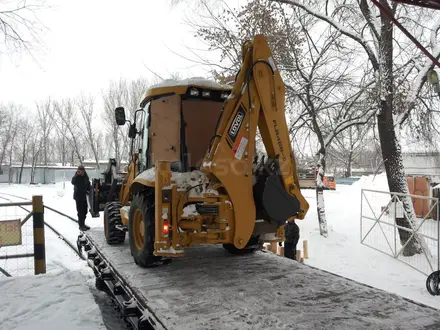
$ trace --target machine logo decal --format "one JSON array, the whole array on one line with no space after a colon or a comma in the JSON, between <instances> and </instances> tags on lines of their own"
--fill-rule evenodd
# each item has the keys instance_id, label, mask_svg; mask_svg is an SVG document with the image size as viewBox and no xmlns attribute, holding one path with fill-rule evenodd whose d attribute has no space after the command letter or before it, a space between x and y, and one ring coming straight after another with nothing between
<instances>
[{"instance_id":1,"label":"machine logo decal","mask_svg":"<svg viewBox=\"0 0 440 330\"><path fill-rule=\"evenodd\" d=\"M233 143L235 141L238 133L240 129L246 114L245 111L241 105L240 105L236 115L235 116L230 127L228 131L228 134Z\"/></svg>"}]
</instances>

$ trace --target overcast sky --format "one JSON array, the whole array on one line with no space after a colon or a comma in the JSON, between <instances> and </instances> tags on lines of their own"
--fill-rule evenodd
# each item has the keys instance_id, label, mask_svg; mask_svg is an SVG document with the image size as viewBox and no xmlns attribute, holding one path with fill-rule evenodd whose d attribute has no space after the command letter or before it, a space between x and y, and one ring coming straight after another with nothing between
<instances>
[{"instance_id":1,"label":"overcast sky","mask_svg":"<svg viewBox=\"0 0 440 330\"><path fill-rule=\"evenodd\" d=\"M35 101L48 97L57 98L73 96L82 90L96 94L108 85L109 80L121 77L134 78L141 76L148 78L154 77L144 64L162 76L166 76L174 72L180 72L182 77L199 76L206 74L206 68L194 64L169 51L169 48L180 54L190 55L185 46L201 46L184 21L183 9L189 15L190 11L186 5L171 8L169 0L140 0L116 1L92 0L63 1L47 0L52 7L40 17L49 30L43 35L45 46L44 52L36 52L38 62L28 56L16 57L12 59L5 55L0 55L0 102L14 101L32 107Z\"/></svg>"}]
</instances>

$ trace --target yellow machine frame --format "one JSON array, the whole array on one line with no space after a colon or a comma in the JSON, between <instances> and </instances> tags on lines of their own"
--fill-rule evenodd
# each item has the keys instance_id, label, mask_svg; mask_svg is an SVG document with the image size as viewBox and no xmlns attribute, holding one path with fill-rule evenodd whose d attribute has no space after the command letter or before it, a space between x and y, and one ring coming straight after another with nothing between
<instances>
[{"instance_id":1,"label":"yellow machine frame","mask_svg":"<svg viewBox=\"0 0 440 330\"><path fill-rule=\"evenodd\" d=\"M278 166L277 171L287 194L299 202L299 211L285 220L304 219L310 205L301 194L296 168L295 158L292 149L285 117L285 87L273 59L270 49L264 36L258 34L252 42L246 42L243 47L243 64L229 98L225 101L222 115L217 126L216 134L205 157L201 170L209 180L210 190L218 193L207 193L200 197L188 197L187 191L181 191L172 180L173 176L169 162L157 161L154 168L146 171L155 171L155 180L148 180L137 172L137 155L134 155L120 195L123 205L128 205L131 195L137 193L143 187L155 188L155 255L176 257L184 255L184 248L196 244L232 244L238 249L245 249L256 227L256 207L252 187L252 172L256 132L258 127L269 158L276 159ZM172 86L149 89L141 103L142 107L152 97L168 93L184 94L189 86ZM213 207L217 211L212 215L199 215L181 216L186 203L199 202L208 208ZM278 242L284 240L284 225L270 223L263 239L266 242ZM127 213L121 210L123 222L128 223Z\"/></svg>"}]
</instances>

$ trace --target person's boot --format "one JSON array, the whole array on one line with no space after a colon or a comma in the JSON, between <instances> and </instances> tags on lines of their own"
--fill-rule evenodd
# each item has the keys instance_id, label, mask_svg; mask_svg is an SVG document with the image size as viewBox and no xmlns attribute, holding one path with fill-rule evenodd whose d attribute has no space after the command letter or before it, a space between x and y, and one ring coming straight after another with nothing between
<instances>
[{"instance_id":1,"label":"person's boot","mask_svg":"<svg viewBox=\"0 0 440 330\"><path fill-rule=\"evenodd\" d=\"M90 230L90 227L89 226L84 224L85 231L86 230Z\"/></svg>"},{"instance_id":2,"label":"person's boot","mask_svg":"<svg viewBox=\"0 0 440 330\"><path fill-rule=\"evenodd\" d=\"M79 219L78 223L79 227L80 232L81 231L83 231L87 230L85 225L85 221L83 219Z\"/></svg>"}]
</instances>

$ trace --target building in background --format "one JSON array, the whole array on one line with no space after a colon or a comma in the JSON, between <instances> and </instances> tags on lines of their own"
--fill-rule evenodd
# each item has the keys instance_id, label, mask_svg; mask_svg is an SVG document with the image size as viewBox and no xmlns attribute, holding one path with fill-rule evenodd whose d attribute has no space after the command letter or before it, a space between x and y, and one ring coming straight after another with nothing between
<instances>
[{"instance_id":1,"label":"building in background","mask_svg":"<svg viewBox=\"0 0 440 330\"><path fill-rule=\"evenodd\" d=\"M439 195L440 177L440 152L409 152L407 153L403 153L403 163L407 179L409 191L409 194L430 197L440 197ZM425 199L420 199L412 198L416 215L419 217L425 217L429 212L431 208L431 204L429 200ZM437 209L435 208L431 214L432 218L437 218Z\"/></svg>"},{"instance_id":2,"label":"building in background","mask_svg":"<svg viewBox=\"0 0 440 330\"><path fill-rule=\"evenodd\" d=\"M21 173L21 184L47 184L65 181L70 181L76 170L79 164L75 164L72 166L63 166L59 164L51 164L47 166L41 165L34 166L25 164L23 167L19 164L12 164L11 166L7 165L2 165L2 171L0 174L0 183L20 183L20 171ZM96 162L89 160L84 160L83 163L90 178L95 177L100 177L102 172L106 170L109 160L99 160L99 169L97 169ZM121 169L128 165L127 161L121 161Z\"/></svg>"}]
</instances>

